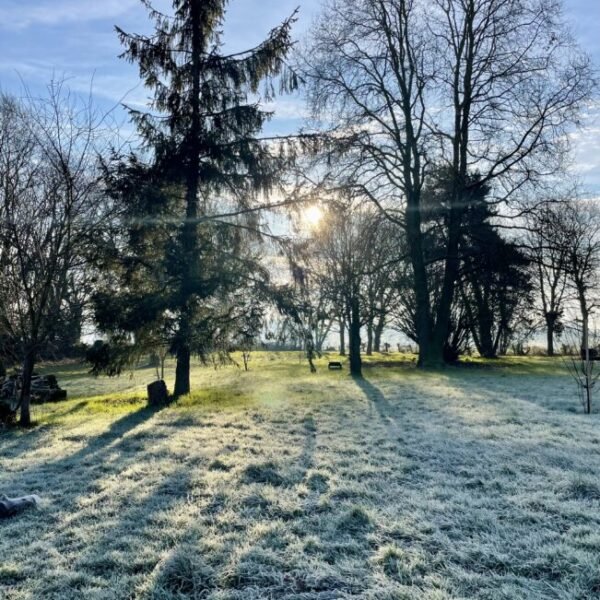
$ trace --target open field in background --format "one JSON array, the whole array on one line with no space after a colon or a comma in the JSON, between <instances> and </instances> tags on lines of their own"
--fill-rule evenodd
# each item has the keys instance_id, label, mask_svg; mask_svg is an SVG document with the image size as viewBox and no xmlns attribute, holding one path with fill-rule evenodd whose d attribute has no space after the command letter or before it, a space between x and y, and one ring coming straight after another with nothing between
<instances>
[{"instance_id":1,"label":"open field in background","mask_svg":"<svg viewBox=\"0 0 600 600\"><path fill-rule=\"evenodd\" d=\"M156 370L143 361L132 371L126 371L119 377L94 377L89 374L90 366L83 363L68 360L60 363L43 363L35 367L38 374L56 374L62 388L67 389L70 399L86 398L116 394L142 398L146 396L146 385L156 378ZM479 368L491 374L509 372L515 375L568 375L563 359L540 356L524 357L507 356L491 361L474 356L462 358L461 367L444 370L443 375L463 377L473 370ZM280 376L309 376L308 365L303 353L295 351L281 352L260 352L251 353L250 372L262 379L265 375L270 384L276 384ZM196 368L192 370L192 385L196 394L202 388L213 386L218 382L232 381L244 373L241 355L233 352L232 357L235 364L220 366L216 369L210 365L202 365L196 361ZM417 358L415 354L391 352L362 357L365 373L383 377L387 370L399 370L406 375L411 375ZM327 352L315 362L319 370L327 369L328 360L348 360L335 353ZM168 359L165 366L165 380L172 391L175 372L175 360Z\"/></svg>"},{"instance_id":2,"label":"open field in background","mask_svg":"<svg viewBox=\"0 0 600 600\"><path fill-rule=\"evenodd\" d=\"M600 416L581 414L573 383L559 359L506 359L423 374L406 365L387 366L400 356L375 356L362 381L354 381L344 372L327 372L324 357L315 376L295 353L255 353L249 374L234 368L194 368L194 395L160 412L144 408L145 384L152 379L152 369L114 380L89 378L79 365L48 366L72 399L37 409L38 428L0 434L0 491L13 495L37 493L45 499L41 508L0 524L0 599L41 599L208 598L212 600L361 598L374 600L474 598L499 599L519 598L592 599L600 596Z\"/></svg>"}]
</instances>

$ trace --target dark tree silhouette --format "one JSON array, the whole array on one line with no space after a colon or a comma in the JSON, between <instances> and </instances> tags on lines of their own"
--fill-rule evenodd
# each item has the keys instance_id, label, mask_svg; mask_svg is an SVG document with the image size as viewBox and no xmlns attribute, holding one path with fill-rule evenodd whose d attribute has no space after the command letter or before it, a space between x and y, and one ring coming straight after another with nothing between
<instances>
[{"instance_id":1,"label":"dark tree silhouette","mask_svg":"<svg viewBox=\"0 0 600 600\"><path fill-rule=\"evenodd\" d=\"M529 262L526 256L512 243L504 239L492 225L490 221L495 215L483 200L469 210L464 221L460 250L461 262L461 276L459 284L460 300L464 306L471 335L479 354L486 358L495 358L507 348L512 332L515 317L519 307L524 304L530 305L531 284L528 270Z\"/></svg>"},{"instance_id":2,"label":"dark tree silhouette","mask_svg":"<svg viewBox=\"0 0 600 600\"><path fill-rule=\"evenodd\" d=\"M150 160L144 162L140 156L119 160L109 168L114 193L120 194L136 216L139 236L149 241L143 224L152 229L152 217L159 215L164 248L154 282L164 291L149 296L130 279L129 307L134 303L139 308L127 326L133 332L159 324L170 333L171 349L177 358L174 396L179 397L190 392L190 360L192 353L207 347L215 330L206 310L210 298L239 284L241 257L239 235L212 227L214 211L243 213L252 210L251 204L258 194L271 192L277 183L286 160L284 154L258 136L271 114L263 110L255 98L261 89L268 98L273 95L275 78L285 90L296 86L295 77L286 69L284 60L292 45L290 33L294 15L272 31L264 42L247 51L227 55L222 50L221 32L227 0L172 0L172 15L166 15L154 9L148 1L142 0L154 24L154 34L147 36L127 33L117 27L118 36L126 49L122 57L139 65L140 77L153 96L149 112L129 110ZM237 276L228 281L227 250L237 245L228 258L238 263ZM138 184L143 184L145 193L140 196Z\"/></svg>"}]
</instances>

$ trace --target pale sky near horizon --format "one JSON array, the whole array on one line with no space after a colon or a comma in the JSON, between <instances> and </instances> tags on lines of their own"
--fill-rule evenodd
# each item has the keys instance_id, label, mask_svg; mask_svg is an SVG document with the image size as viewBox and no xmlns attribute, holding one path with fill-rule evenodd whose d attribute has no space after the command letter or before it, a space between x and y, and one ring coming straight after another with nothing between
<instances>
[{"instance_id":1,"label":"pale sky near horizon","mask_svg":"<svg viewBox=\"0 0 600 600\"><path fill-rule=\"evenodd\" d=\"M18 94L24 83L33 91L48 83L54 77L67 77L72 90L88 93L91 80L95 100L105 110L123 100L132 105L143 104L148 95L146 90L139 84L136 67L116 58L122 50L114 31L114 24L127 31L149 31L145 10L139 0L0 0L0 91ZM264 39L269 30L291 14L296 7L301 8L294 32L296 39L301 39L318 12L322 0L231 0L225 24L225 42L232 49L240 50L254 45ZM579 43L593 58L600 69L600 0L563 0L566 16ZM583 182L590 194L600 195L600 117L588 119L585 130L577 133L576 160ZM302 99L295 97L282 97L275 102L276 118L272 127L281 131L293 131L302 125L304 109ZM157 8L168 9L170 0L156 0Z\"/></svg>"}]
</instances>

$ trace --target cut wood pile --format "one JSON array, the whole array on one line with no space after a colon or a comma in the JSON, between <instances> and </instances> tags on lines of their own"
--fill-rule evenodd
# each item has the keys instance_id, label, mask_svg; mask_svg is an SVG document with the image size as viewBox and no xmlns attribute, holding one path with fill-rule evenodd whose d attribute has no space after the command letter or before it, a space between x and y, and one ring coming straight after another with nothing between
<instances>
[{"instance_id":1,"label":"cut wood pile","mask_svg":"<svg viewBox=\"0 0 600 600\"><path fill-rule=\"evenodd\" d=\"M67 395L66 390L61 389L58 384L56 376L52 375L40 375L34 374L31 381L31 401L40 403L57 401L66 399ZM0 399L7 403L18 401L22 385L22 380L20 372L6 377L0 377Z\"/></svg>"}]
</instances>

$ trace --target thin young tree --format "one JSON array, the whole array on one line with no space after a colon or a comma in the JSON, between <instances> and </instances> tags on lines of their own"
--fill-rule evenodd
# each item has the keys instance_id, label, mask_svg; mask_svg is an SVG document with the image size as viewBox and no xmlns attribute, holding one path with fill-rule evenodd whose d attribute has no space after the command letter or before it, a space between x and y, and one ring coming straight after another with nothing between
<instances>
[{"instance_id":1,"label":"thin young tree","mask_svg":"<svg viewBox=\"0 0 600 600\"><path fill-rule=\"evenodd\" d=\"M568 284L573 292L579 311L581 322L580 350L582 362L579 372L578 379L584 393L584 411L588 414L592 412L592 393L596 378L593 373L589 326L590 317L599 304L596 300L600 282L600 211L594 201L576 200L562 205L560 213L560 224L563 234L561 238L566 243Z\"/></svg>"},{"instance_id":2,"label":"thin young tree","mask_svg":"<svg viewBox=\"0 0 600 600\"><path fill-rule=\"evenodd\" d=\"M587 323L593 310L597 307L596 294L600 280L600 209L589 201L581 200L571 202L563 207L561 218L564 231L564 241L567 245L567 272L570 286L574 293L583 322ZM585 345L584 339L581 346Z\"/></svg>"},{"instance_id":3,"label":"thin young tree","mask_svg":"<svg viewBox=\"0 0 600 600\"><path fill-rule=\"evenodd\" d=\"M381 345L383 333L389 322L391 313L397 305L399 288L396 284L398 265L408 258L403 254L404 245L398 243L398 239L402 237L404 231L399 231L398 226L388 220L381 213L375 212L371 217L370 227L365 227L365 272L365 317L367 336L366 355L370 356L374 352L381 352Z\"/></svg>"},{"instance_id":4,"label":"thin young tree","mask_svg":"<svg viewBox=\"0 0 600 600\"><path fill-rule=\"evenodd\" d=\"M249 207L258 194L271 192L279 179L286 158L258 135L271 114L262 109L257 97L263 83L264 96L272 97L275 77L287 88L295 87L294 75L287 76L284 62L292 44L290 34L294 16L270 32L265 41L248 51L228 54L223 51L221 29L225 16L226 0L173 0L171 16L154 9L148 1L142 0L154 25L154 33L148 36L127 33L117 27L118 36L125 47L124 58L139 65L140 77L153 96L149 112L129 111L150 159L137 170L139 178L154 181L156 187L167 193L154 197L170 216L172 242L166 275L169 300L145 315L150 320L166 312L174 318L175 330L171 347L177 358L174 396L179 397L190 392L190 357L199 346L206 346L207 340L199 340L196 317L220 285L214 276L218 271L210 268L219 253L215 250L218 239L206 224L211 204L215 199L226 198L228 207L242 212Z\"/></svg>"},{"instance_id":5,"label":"thin young tree","mask_svg":"<svg viewBox=\"0 0 600 600\"><path fill-rule=\"evenodd\" d=\"M322 288L333 306L333 314L341 315L348 328L348 345L351 375L362 375L361 340L361 328L371 326L370 340L372 349L374 324L380 326L388 315L394 289L392 272L395 265L395 249L387 221L382 228L382 216L372 207L345 201L332 202L312 237L311 249L315 256L313 269Z\"/></svg>"}]
</instances>

